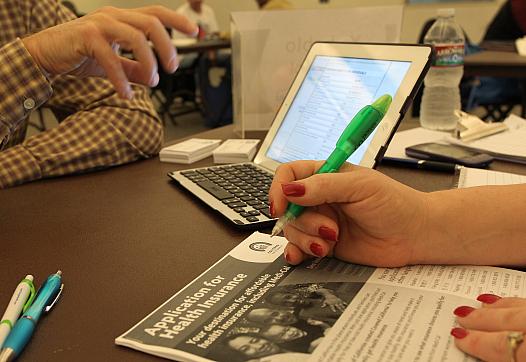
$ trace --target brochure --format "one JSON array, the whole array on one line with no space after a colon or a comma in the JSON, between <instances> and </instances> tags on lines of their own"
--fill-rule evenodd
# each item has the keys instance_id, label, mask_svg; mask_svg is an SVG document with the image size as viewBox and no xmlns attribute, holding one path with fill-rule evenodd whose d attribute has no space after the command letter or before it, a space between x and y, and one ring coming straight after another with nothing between
<instances>
[{"instance_id":1,"label":"brochure","mask_svg":"<svg viewBox=\"0 0 526 362\"><path fill-rule=\"evenodd\" d=\"M496 267L421 265L398 268L376 268L346 263L332 258L314 259L296 267L286 264L282 255L287 239L256 232L237 246L224 257L134 326L115 340L116 344L125 346L168 359L184 361L296 361L300 360L327 361L475 361L455 347L449 332L455 325L453 310L460 305L480 306L475 297L483 293L492 293L504 296L526 296L526 273Z\"/></svg>"}]
</instances>

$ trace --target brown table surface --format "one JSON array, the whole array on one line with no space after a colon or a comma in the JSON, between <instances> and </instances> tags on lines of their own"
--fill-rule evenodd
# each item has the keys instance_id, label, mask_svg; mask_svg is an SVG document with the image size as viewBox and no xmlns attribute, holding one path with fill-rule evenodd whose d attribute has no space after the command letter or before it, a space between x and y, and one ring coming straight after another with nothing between
<instances>
[{"instance_id":1,"label":"brown table surface","mask_svg":"<svg viewBox=\"0 0 526 362\"><path fill-rule=\"evenodd\" d=\"M503 51L486 50L475 54L467 55L464 60L464 75L475 76L513 77L526 78L526 56L521 56L515 52Z\"/></svg>"},{"instance_id":2,"label":"brown table surface","mask_svg":"<svg viewBox=\"0 0 526 362\"><path fill-rule=\"evenodd\" d=\"M152 311L251 233L233 228L218 215L169 181L167 172L177 169L209 165L212 161L208 158L190 166L164 163L155 158L103 171L40 181L9 189L0 192L0 245L2 250L0 260L0 309L5 308L18 281L27 274L34 274L38 286L50 274L59 269L63 270L64 293L49 315L43 317L32 340L19 361L142 361L161 360L156 357L114 345L114 339ZM418 189L428 191L450 188L454 180L454 175L380 166L379 170ZM198 134L206 138L235 138L232 125ZM498 168L526 174L526 167L508 164L496 164Z\"/></svg>"}]
</instances>

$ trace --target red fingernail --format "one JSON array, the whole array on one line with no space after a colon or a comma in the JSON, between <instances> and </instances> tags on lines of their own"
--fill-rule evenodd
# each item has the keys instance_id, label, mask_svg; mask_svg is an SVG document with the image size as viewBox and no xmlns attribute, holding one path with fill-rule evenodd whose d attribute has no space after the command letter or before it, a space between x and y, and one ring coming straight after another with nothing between
<instances>
[{"instance_id":1,"label":"red fingernail","mask_svg":"<svg viewBox=\"0 0 526 362\"><path fill-rule=\"evenodd\" d=\"M461 317L465 317L475 310L475 308L468 306L460 306L455 309L454 312L455 315Z\"/></svg>"},{"instance_id":2,"label":"red fingernail","mask_svg":"<svg viewBox=\"0 0 526 362\"><path fill-rule=\"evenodd\" d=\"M322 257L323 255L323 248L320 244L314 243L313 242L310 246L310 249L313 254L317 256Z\"/></svg>"},{"instance_id":3,"label":"red fingernail","mask_svg":"<svg viewBox=\"0 0 526 362\"><path fill-rule=\"evenodd\" d=\"M320 226L318 232L319 236L320 236L324 239L330 240L331 241L337 241L337 236L336 231L328 227L322 226Z\"/></svg>"},{"instance_id":4,"label":"red fingernail","mask_svg":"<svg viewBox=\"0 0 526 362\"><path fill-rule=\"evenodd\" d=\"M451 333L451 335L458 339L462 339L468 335L468 331L462 328L453 328L450 333Z\"/></svg>"},{"instance_id":5,"label":"red fingernail","mask_svg":"<svg viewBox=\"0 0 526 362\"><path fill-rule=\"evenodd\" d=\"M285 258L288 263L291 263L291 260L289 255L286 251L284 254Z\"/></svg>"},{"instance_id":6,"label":"red fingernail","mask_svg":"<svg viewBox=\"0 0 526 362\"><path fill-rule=\"evenodd\" d=\"M305 186L301 183L289 183L285 184L281 184L283 192L286 196L303 196L305 193Z\"/></svg>"},{"instance_id":7,"label":"red fingernail","mask_svg":"<svg viewBox=\"0 0 526 362\"><path fill-rule=\"evenodd\" d=\"M272 218L276 217L275 216L274 211L275 213L273 201L270 201L269 206L269 212Z\"/></svg>"},{"instance_id":8,"label":"red fingernail","mask_svg":"<svg viewBox=\"0 0 526 362\"><path fill-rule=\"evenodd\" d=\"M493 294L482 294L477 297L477 300L483 303L488 304L492 304L501 299L501 297Z\"/></svg>"}]
</instances>

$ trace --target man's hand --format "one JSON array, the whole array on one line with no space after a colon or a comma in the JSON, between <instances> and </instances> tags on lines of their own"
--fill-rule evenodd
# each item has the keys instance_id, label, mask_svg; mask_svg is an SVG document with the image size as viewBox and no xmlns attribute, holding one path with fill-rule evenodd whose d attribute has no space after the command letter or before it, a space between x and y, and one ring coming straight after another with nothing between
<instances>
[{"instance_id":1,"label":"man's hand","mask_svg":"<svg viewBox=\"0 0 526 362\"><path fill-rule=\"evenodd\" d=\"M129 99L133 96L129 81L155 87L159 79L156 59L148 42L149 39L154 46L164 69L168 72L174 72L178 66L177 53L165 28L173 28L190 35L197 35L198 27L180 14L161 6L150 6L136 9L121 9L110 7L105 7L81 18L46 29L23 39L26 48L43 71L51 75L69 74L83 77L90 76L105 76L112 82L121 97ZM118 55L119 48L131 51L136 59L131 60Z\"/></svg>"}]
</instances>

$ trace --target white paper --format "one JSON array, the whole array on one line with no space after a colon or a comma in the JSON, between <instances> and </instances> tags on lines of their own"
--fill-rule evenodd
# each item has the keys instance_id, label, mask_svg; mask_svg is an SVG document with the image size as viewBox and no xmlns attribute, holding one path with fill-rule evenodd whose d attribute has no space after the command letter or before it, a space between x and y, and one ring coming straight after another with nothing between
<instances>
[{"instance_id":1,"label":"white paper","mask_svg":"<svg viewBox=\"0 0 526 362\"><path fill-rule=\"evenodd\" d=\"M497 158L500 156L517 156L521 158L526 158L526 121L520 117L512 114L504 122L507 126L509 130L470 142L464 142L453 137L450 137L446 140L451 143L461 145L478 150L484 151L488 151L489 154Z\"/></svg>"},{"instance_id":2,"label":"white paper","mask_svg":"<svg viewBox=\"0 0 526 362\"><path fill-rule=\"evenodd\" d=\"M284 319L267 322L254 320L247 315L256 309L268 309L289 315L287 324L305 331L302 342L282 349L264 349L257 355L258 361L306 361L312 351L312 361L369 361L373 362L416 361L475 361L454 346L454 338L448 333L456 324L453 310L460 305L480 307L475 297L482 293L491 293L503 296L526 297L526 273L502 268L475 266L418 265L399 268L375 268L341 262L334 258L312 259L295 268L285 263L282 253L287 242L285 238L255 233L238 245L225 256L133 327L116 339L116 343L166 358L182 361L206 361L215 360L242 361L255 360L254 356L239 356L240 350L225 342L231 336L248 336L271 340L270 336L262 335L265 324L280 324ZM268 298L273 290L302 296L302 303L296 302L279 307L275 305L276 301ZM328 308L329 298L348 305L345 310ZM323 333L315 332L323 327Z\"/></svg>"},{"instance_id":3,"label":"white paper","mask_svg":"<svg viewBox=\"0 0 526 362\"><path fill-rule=\"evenodd\" d=\"M214 148L214 146L219 146L222 140L214 139L208 139L193 138L164 148L160 152L161 154L166 153L173 153L189 155L195 154L208 149Z\"/></svg>"},{"instance_id":4,"label":"white paper","mask_svg":"<svg viewBox=\"0 0 526 362\"><path fill-rule=\"evenodd\" d=\"M463 167L460 172L458 186L458 188L462 188L478 186L495 185L500 185L519 184L526 183L526 176L510 173L494 171L482 169Z\"/></svg>"},{"instance_id":5,"label":"white paper","mask_svg":"<svg viewBox=\"0 0 526 362\"><path fill-rule=\"evenodd\" d=\"M240 157L247 156L253 151L254 151L260 140L254 139L230 139L225 141L222 145L217 148L213 151L214 156L227 156Z\"/></svg>"}]
</instances>

